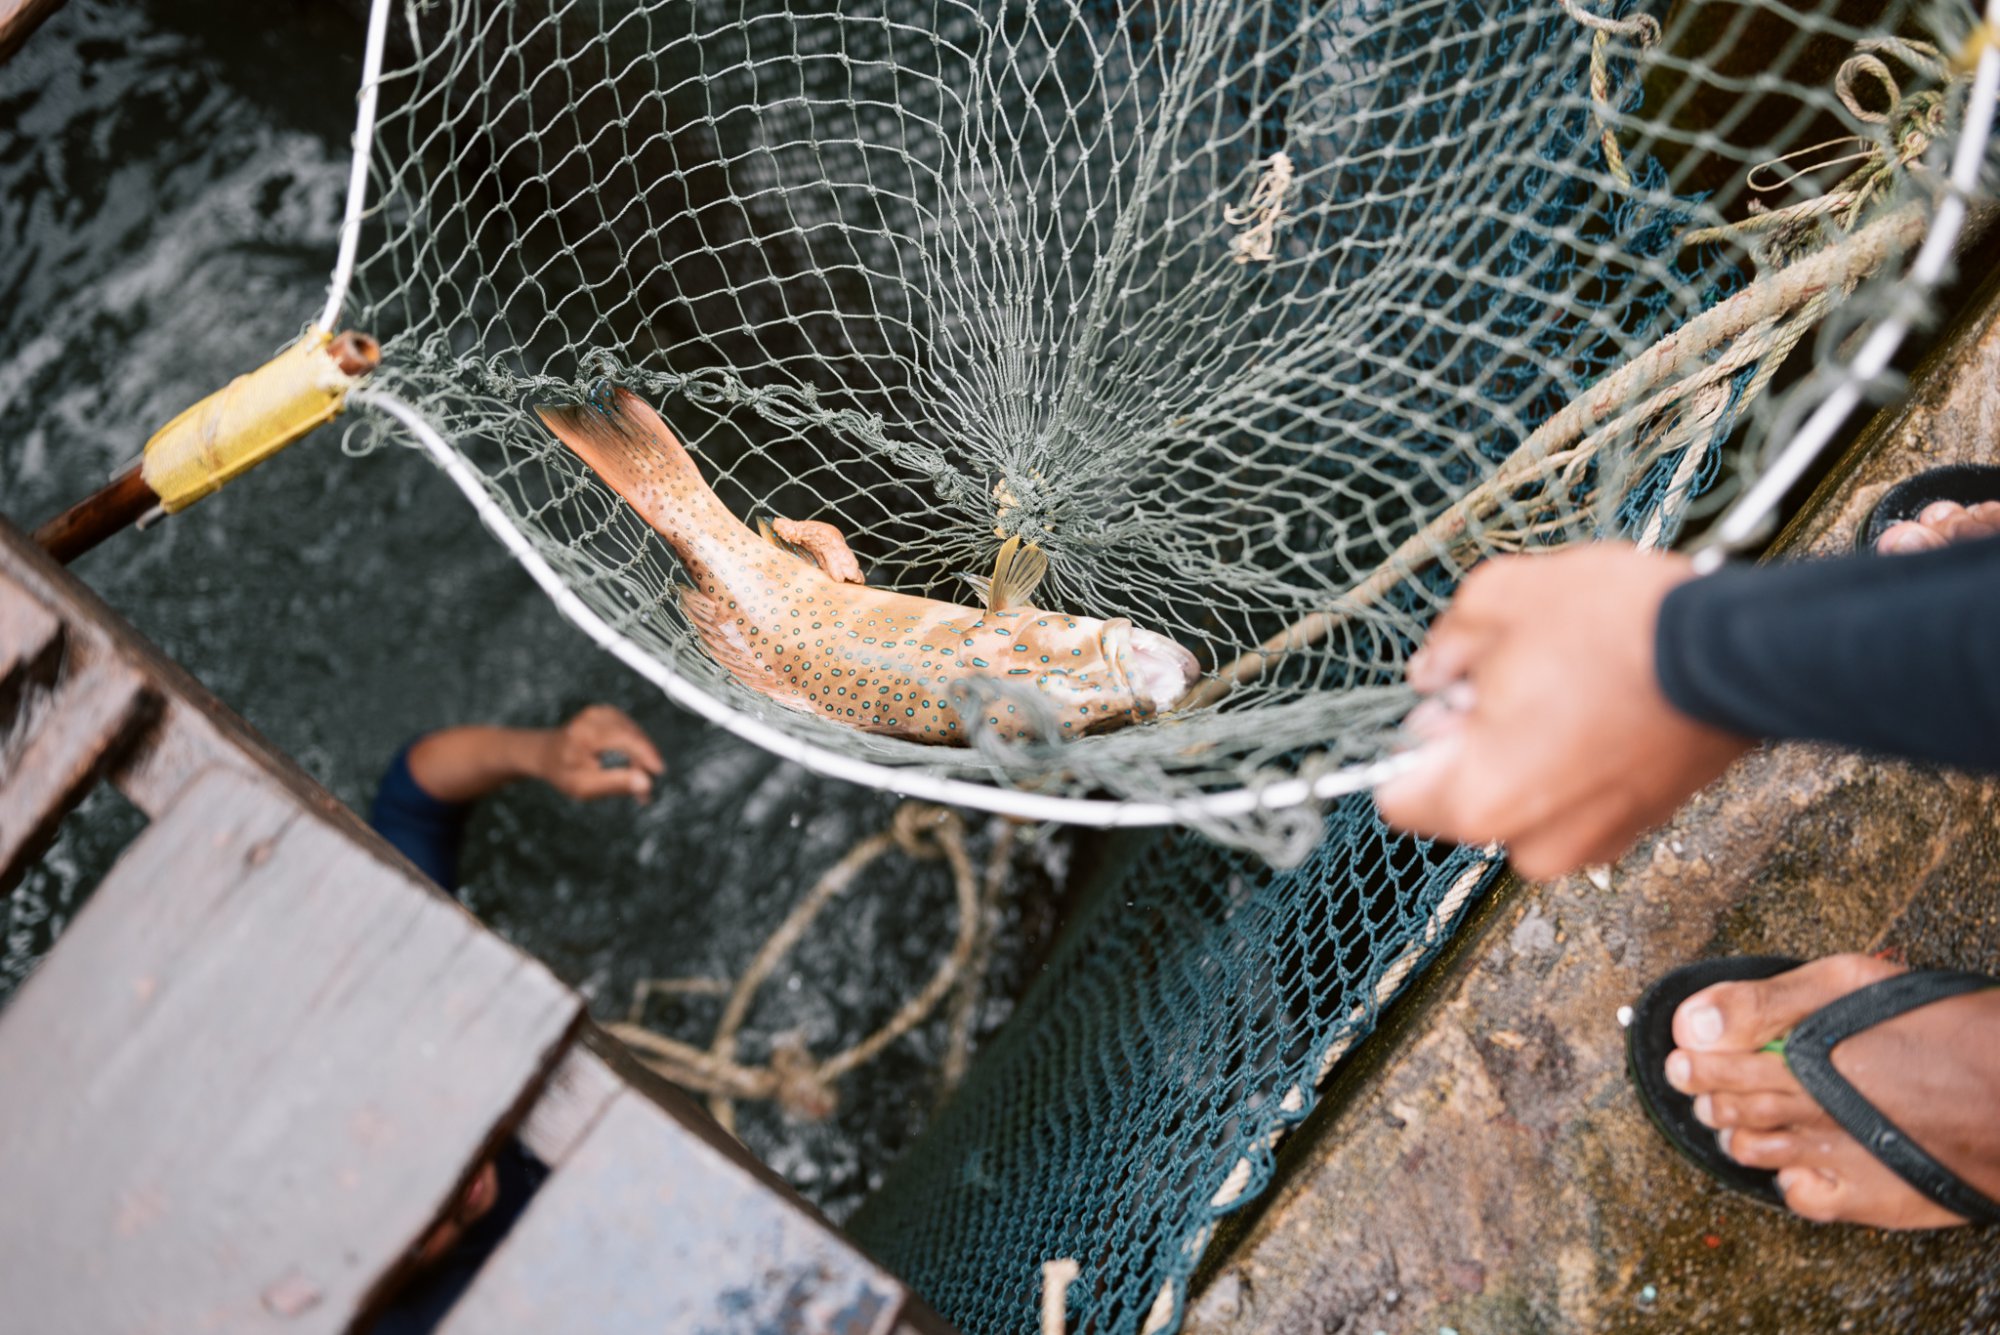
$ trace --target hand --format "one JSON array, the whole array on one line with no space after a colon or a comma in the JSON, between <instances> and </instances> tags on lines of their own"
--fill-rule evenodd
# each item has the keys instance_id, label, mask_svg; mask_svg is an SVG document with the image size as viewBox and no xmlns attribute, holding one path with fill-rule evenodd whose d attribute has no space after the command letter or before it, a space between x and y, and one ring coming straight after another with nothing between
<instances>
[{"instance_id":1,"label":"hand","mask_svg":"<svg viewBox=\"0 0 2000 1335\"><path fill-rule=\"evenodd\" d=\"M540 744L530 773L564 794L576 800L590 800L627 794L642 802L650 797L653 778L664 772L664 763L655 747L638 725L616 708L603 704L588 706L560 727L536 734ZM602 763L607 752L625 756L627 767L611 767Z\"/></svg>"},{"instance_id":2,"label":"hand","mask_svg":"<svg viewBox=\"0 0 2000 1335\"><path fill-rule=\"evenodd\" d=\"M1662 601L1674 586L1693 576L1688 559L1604 542L1548 554L1494 559L1473 570L1405 670L1409 683L1430 698L1413 710L1405 726L1420 745L1409 769L1377 787L1377 803L1387 821L1398 828L1467 843L1504 842L1519 873L1539 879L1614 859L1754 744L1751 740L1698 723L1674 710L1659 689L1654 668L1655 629Z\"/></svg>"}]
</instances>

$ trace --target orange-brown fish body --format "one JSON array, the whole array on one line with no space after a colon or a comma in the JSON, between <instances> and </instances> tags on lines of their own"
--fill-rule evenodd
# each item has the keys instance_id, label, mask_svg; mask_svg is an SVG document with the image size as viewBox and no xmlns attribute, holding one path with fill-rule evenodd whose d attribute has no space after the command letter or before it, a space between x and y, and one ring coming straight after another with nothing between
<instances>
[{"instance_id":1,"label":"orange-brown fish body","mask_svg":"<svg viewBox=\"0 0 2000 1335\"><path fill-rule=\"evenodd\" d=\"M682 591L682 606L713 657L744 684L786 704L862 730L934 743L963 744L979 724L1010 738L1035 731L1032 708L1018 709L1005 691L989 693L984 719L964 720L953 698L953 684L974 676L1030 687L1062 735L1073 736L1141 720L1173 705L1193 681L1199 666L1185 648L1124 621L1072 617L1031 607L977 608L867 587L839 535L825 524L779 524L777 534L798 544L787 548L754 531L727 511L663 420L637 396L620 388L588 406L537 410L561 440L634 507L674 547L694 584Z\"/></svg>"}]
</instances>

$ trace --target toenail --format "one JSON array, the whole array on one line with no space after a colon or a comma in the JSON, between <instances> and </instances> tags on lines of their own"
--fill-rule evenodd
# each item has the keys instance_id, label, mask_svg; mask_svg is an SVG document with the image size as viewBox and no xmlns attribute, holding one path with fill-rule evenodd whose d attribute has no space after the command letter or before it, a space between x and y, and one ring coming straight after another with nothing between
<instances>
[{"instance_id":1,"label":"toenail","mask_svg":"<svg viewBox=\"0 0 2000 1335\"><path fill-rule=\"evenodd\" d=\"M1730 1154L1730 1144L1733 1132L1729 1129L1724 1129L1717 1132L1716 1138L1719 1147L1726 1156Z\"/></svg>"},{"instance_id":2,"label":"toenail","mask_svg":"<svg viewBox=\"0 0 2000 1335\"><path fill-rule=\"evenodd\" d=\"M1781 1193L1788 1193L1801 1178L1801 1170L1794 1168L1786 1168L1778 1171L1776 1175L1776 1184Z\"/></svg>"},{"instance_id":3,"label":"toenail","mask_svg":"<svg viewBox=\"0 0 2000 1335\"><path fill-rule=\"evenodd\" d=\"M1676 1050L1670 1054L1665 1063L1665 1072L1669 1083L1678 1090L1685 1092L1691 1079L1691 1061L1685 1053Z\"/></svg>"},{"instance_id":4,"label":"toenail","mask_svg":"<svg viewBox=\"0 0 2000 1335\"><path fill-rule=\"evenodd\" d=\"M1712 1128L1716 1126L1716 1122L1714 1118L1712 1098L1707 1094L1703 1094L1696 1097L1693 1104L1693 1112L1696 1119L1704 1125Z\"/></svg>"},{"instance_id":5,"label":"toenail","mask_svg":"<svg viewBox=\"0 0 2000 1335\"><path fill-rule=\"evenodd\" d=\"M1722 1037L1724 1025L1720 1012L1711 1004L1704 1003L1690 1008L1685 1014L1691 1039L1698 1044L1707 1045L1715 1043Z\"/></svg>"}]
</instances>

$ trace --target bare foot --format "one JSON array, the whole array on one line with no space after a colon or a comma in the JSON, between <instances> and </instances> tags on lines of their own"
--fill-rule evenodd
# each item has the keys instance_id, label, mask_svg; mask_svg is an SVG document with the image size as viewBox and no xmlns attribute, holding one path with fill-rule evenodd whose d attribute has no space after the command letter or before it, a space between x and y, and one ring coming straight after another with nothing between
<instances>
[{"instance_id":1,"label":"bare foot","mask_svg":"<svg viewBox=\"0 0 2000 1335\"><path fill-rule=\"evenodd\" d=\"M1987 501L1968 507L1952 501L1937 501L1924 508L1915 519L1897 523L1885 530L1877 541L1876 551L1886 554L1917 552L1943 547L1951 542L2000 534L2000 501Z\"/></svg>"},{"instance_id":2,"label":"bare foot","mask_svg":"<svg viewBox=\"0 0 2000 1335\"><path fill-rule=\"evenodd\" d=\"M1720 983L1693 994L1677 1009L1672 1027L1677 1047L1665 1061L1666 1079L1677 1089L1694 1097L1694 1116L1717 1132L1725 1154L1748 1167L1774 1170L1787 1205L1805 1218L1901 1229L1934 1228L1967 1222L1916 1191L1839 1127L1797 1083L1781 1055L1760 1049L1839 996L1905 971L1899 966L1868 955L1829 956L1762 981ZM1841 1042L1832 1052L1833 1066L1880 1112L1941 1163L1990 1198L2000 1194L2000 988L1954 996L1903 1014Z\"/></svg>"}]
</instances>

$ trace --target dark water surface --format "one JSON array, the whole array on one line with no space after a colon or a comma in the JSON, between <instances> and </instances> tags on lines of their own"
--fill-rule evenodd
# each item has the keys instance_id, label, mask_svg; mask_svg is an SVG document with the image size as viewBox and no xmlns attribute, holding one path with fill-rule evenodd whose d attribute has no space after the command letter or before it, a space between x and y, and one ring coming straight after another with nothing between
<instances>
[{"instance_id":1,"label":"dark water surface","mask_svg":"<svg viewBox=\"0 0 2000 1335\"><path fill-rule=\"evenodd\" d=\"M806 887L856 840L884 825L896 799L808 776L682 714L567 627L425 459L397 448L350 460L330 429L152 531L124 535L79 561L77 571L131 620L344 800L363 808L386 759L415 733L459 721L551 724L592 699L624 707L658 740L672 771L652 805L577 808L540 789L508 792L475 817L464 862L469 907L615 1016L640 977L736 974ZM175 412L268 357L319 310L335 248L361 46L360 27L325 0L71 1L0 75L0 512L29 525L97 486ZM746 1029L744 1055L761 1060L772 1035L792 1030L822 1055L854 1041L886 1019L937 965L954 932L947 873L889 858L863 877L770 982ZM745 1140L811 1197L843 1217L927 1116L945 1029L936 1019L843 1084L841 1110L825 1124L793 1123L757 1105L744 1109ZM12 990L143 821L114 795L102 792L70 821L48 859L0 909L0 997ZM979 1028L995 1027L1021 984L1061 871L1058 845L1019 858ZM720 1002L698 999L655 1010L682 1038L706 1041Z\"/></svg>"}]
</instances>

